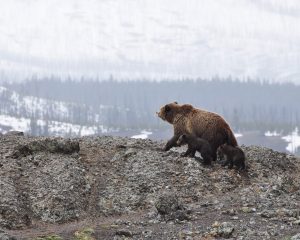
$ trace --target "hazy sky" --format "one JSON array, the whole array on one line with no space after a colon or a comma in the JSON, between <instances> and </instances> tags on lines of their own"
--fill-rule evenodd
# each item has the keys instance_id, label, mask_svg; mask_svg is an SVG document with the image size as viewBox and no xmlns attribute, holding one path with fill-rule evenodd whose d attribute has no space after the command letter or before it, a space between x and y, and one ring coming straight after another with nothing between
<instances>
[{"instance_id":1,"label":"hazy sky","mask_svg":"<svg viewBox=\"0 0 300 240\"><path fill-rule=\"evenodd\" d=\"M82 75L105 77L111 74L117 77L128 78L146 77L150 78L177 77L201 77L210 78L216 75L223 77L257 77L279 81L292 81L300 83L300 0L294 0L168 0L84 0L0 0L0 77L24 78L33 74L42 75L69 75L78 77Z\"/></svg>"}]
</instances>

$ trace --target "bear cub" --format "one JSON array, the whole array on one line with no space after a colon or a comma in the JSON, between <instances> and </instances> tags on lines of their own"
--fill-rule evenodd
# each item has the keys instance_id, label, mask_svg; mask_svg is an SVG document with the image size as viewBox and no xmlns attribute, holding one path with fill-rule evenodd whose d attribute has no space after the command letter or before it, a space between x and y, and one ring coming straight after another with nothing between
<instances>
[{"instance_id":1,"label":"bear cub","mask_svg":"<svg viewBox=\"0 0 300 240\"><path fill-rule=\"evenodd\" d=\"M220 153L226 156L226 161L221 165L226 166L227 164L229 169L233 168L233 166L236 166L238 170L245 170L245 155L242 149L238 147L234 147L230 145L226 144L222 144L218 149Z\"/></svg>"},{"instance_id":2,"label":"bear cub","mask_svg":"<svg viewBox=\"0 0 300 240\"><path fill-rule=\"evenodd\" d=\"M212 158L212 150L208 141L204 139L197 137L191 134L182 134L177 141L177 145L180 146L186 144L188 145L188 149L187 150L182 156L186 156L195 157L195 155L196 151L200 152L202 157L204 161L204 164L207 165L211 164Z\"/></svg>"}]
</instances>

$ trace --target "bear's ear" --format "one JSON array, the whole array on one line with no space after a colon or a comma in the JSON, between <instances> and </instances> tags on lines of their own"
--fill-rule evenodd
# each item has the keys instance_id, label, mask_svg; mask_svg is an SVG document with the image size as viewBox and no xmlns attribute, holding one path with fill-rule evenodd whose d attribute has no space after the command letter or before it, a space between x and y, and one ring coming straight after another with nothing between
<instances>
[{"instance_id":1,"label":"bear's ear","mask_svg":"<svg viewBox=\"0 0 300 240\"><path fill-rule=\"evenodd\" d=\"M166 104L165 109L166 114L167 112L171 111L171 108L168 104L167 106Z\"/></svg>"},{"instance_id":2,"label":"bear's ear","mask_svg":"<svg viewBox=\"0 0 300 240\"><path fill-rule=\"evenodd\" d=\"M182 111L187 113L193 110L193 106L189 104L185 104L181 106Z\"/></svg>"}]
</instances>

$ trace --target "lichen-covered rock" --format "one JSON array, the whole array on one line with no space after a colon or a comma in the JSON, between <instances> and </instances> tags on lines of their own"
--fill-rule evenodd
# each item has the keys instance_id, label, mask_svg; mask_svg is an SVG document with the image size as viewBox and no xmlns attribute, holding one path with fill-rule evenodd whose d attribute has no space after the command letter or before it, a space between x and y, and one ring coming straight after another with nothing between
<instances>
[{"instance_id":1,"label":"lichen-covered rock","mask_svg":"<svg viewBox=\"0 0 300 240\"><path fill-rule=\"evenodd\" d=\"M13 158L25 157L29 155L36 154L39 152L45 152L61 154L68 154L77 153L80 151L79 142L75 140L65 139L60 139L62 138L57 139L53 138L43 138L43 139L36 141L32 141L28 143L22 144L17 145L14 149L14 151L12 155Z\"/></svg>"},{"instance_id":2,"label":"lichen-covered rock","mask_svg":"<svg viewBox=\"0 0 300 240\"><path fill-rule=\"evenodd\" d=\"M212 228L209 234L210 235L214 237L230 238L232 235L234 231L234 227L232 223L226 222L221 223L217 222L212 225Z\"/></svg>"},{"instance_id":3,"label":"lichen-covered rock","mask_svg":"<svg viewBox=\"0 0 300 240\"><path fill-rule=\"evenodd\" d=\"M32 219L39 219L46 222L64 222L79 218L86 212L90 187L86 178L86 168L82 166L78 160L79 156L71 154L79 151L79 142L74 140L55 139L43 138L36 140L32 138L21 137L17 139L5 138L2 140L7 143L6 149L1 149L0 167L0 226L10 229L22 228L30 226Z\"/></svg>"},{"instance_id":4,"label":"lichen-covered rock","mask_svg":"<svg viewBox=\"0 0 300 240\"><path fill-rule=\"evenodd\" d=\"M62 222L77 219L86 211L88 204L89 187L85 177L85 168L79 165L78 160L79 159L68 156L56 155L52 154L51 159L46 155L41 154L34 157L34 161L38 163L38 165L34 163L28 166L28 179L29 195L28 197L31 203L31 210L34 216L39 217L42 221L53 222ZM35 171L39 171L38 175L34 174Z\"/></svg>"},{"instance_id":5,"label":"lichen-covered rock","mask_svg":"<svg viewBox=\"0 0 300 240\"><path fill-rule=\"evenodd\" d=\"M158 212L163 215L170 214L180 209L181 207L179 203L178 198L174 193L162 193L164 194L160 195L155 203L155 206Z\"/></svg>"},{"instance_id":6,"label":"lichen-covered rock","mask_svg":"<svg viewBox=\"0 0 300 240\"><path fill-rule=\"evenodd\" d=\"M53 153L58 153L67 154L78 153L80 149L79 146L79 142L75 140L65 139L60 139L62 138L57 139L53 138L45 138L45 139L37 141L33 141L29 143L27 147L33 152L37 152L41 151Z\"/></svg>"},{"instance_id":7,"label":"lichen-covered rock","mask_svg":"<svg viewBox=\"0 0 300 240\"><path fill-rule=\"evenodd\" d=\"M18 187L12 179L8 177L1 176L0 181L0 227L11 229L15 229L30 226L31 222L29 215L28 210L26 206L22 200L22 196L19 196L23 193L19 193Z\"/></svg>"},{"instance_id":8,"label":"lichen-covered rock","mask_svg":"<svg viewBox=\"0 0 300 240\"><path fill-rule=\"evenodd\" d=\"M128 237L132 237L133 236L132 232L126 229L121 229L116 231L116 235L121 236Z\"/></svg>"}]
</instances>

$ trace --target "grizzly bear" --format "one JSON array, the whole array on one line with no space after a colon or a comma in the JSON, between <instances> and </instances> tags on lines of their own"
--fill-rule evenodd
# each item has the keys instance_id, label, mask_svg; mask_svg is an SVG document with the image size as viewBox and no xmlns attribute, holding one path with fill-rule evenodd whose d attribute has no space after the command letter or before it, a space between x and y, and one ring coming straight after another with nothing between
<instances>
[{"instance_id":1,"label":"grizzly bear","mask_svg":"<svg viewBox=\"0 0 300 240\"><path fill-rule=\"evenodd\" d=\"M219 146L225 143L234 146L238 145L235 137L230 127L226 121L218 114L200 109L194 108L191 104L186 104L180 105L176 102L170 103L160 108L160 111L156 113L161 119L173 125L174 131L174 135L167 143L164 148L165 151L167 151L173 147L178 145L176 143L179 137L184 134L192 134L203 139L207 140L210 144L212 151L213 160L216 160L217 156L217 150Z\"/></svg>"},{"instance_id":2,"label":"grizzly bear","mask_svg":"<svg viewBox=\"0 0 300 240\"><path fill-rule=\"evenodd\" d=\"M230 169L234 166L236 166L238 170L244 170L245 168L245 155L242 149L238 147L234 147L227 144L223 144L217 149L226 156L226 160L225 163L221 164L224 166L228 165L229 170Z\"/></svg>"},{"instance_id":3,"label":"grizzly bear","mask_svg":"<svg viewBox=\"0 0 300 240\"><path fill-rule=\"evenodd\" d=\"M177 141L177 145L180 146L186 144L188 145L188 149L187 150L182 156L186 156L195 157L195 155L196 151L200 152L203 159L205 165L207 165L211 164L212 156L212 151L210 145L208 141L204 139L196 137L196 136L189 134L182 134Z\"/></svg>"}]
</instances>

